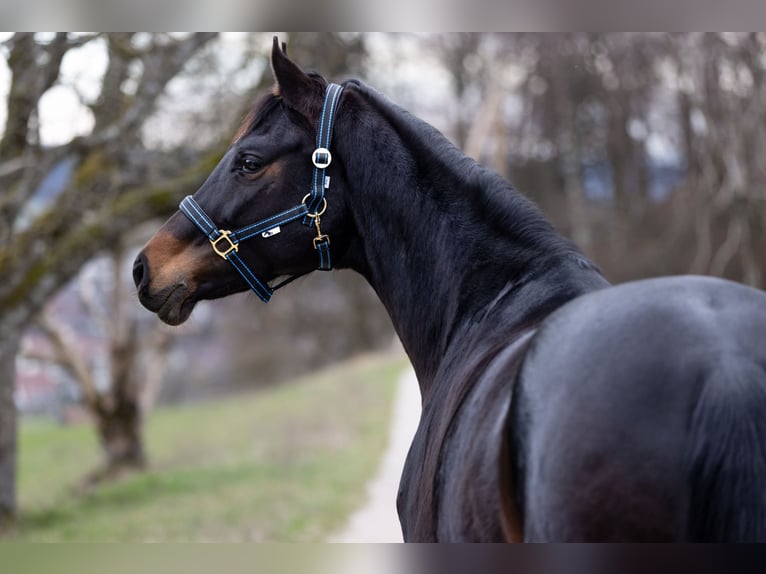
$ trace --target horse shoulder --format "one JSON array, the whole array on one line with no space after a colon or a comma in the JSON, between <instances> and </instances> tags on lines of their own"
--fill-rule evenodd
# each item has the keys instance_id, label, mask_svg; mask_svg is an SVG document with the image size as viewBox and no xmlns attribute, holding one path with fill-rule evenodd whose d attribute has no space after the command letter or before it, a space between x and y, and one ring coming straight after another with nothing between
<instances>
[{"instance_id":1,"label":"horse shoulder","mask_svg":"<svg viewBox=\"0 0 766 574\"><path fill-rule=\"evenodd\" d=\"M509 526L513 521L513 497L508 494L504 466L508 460L505 430L513 383L524 352L533 332L529 330L504 342L500 336L480 352L465 352L473 361L446 363L438 379L436 392L425 401L420 422L407 457L401 481L397 505L406 541L472 541L503 541L509 539Z\"/></svg>"}]
</instances>

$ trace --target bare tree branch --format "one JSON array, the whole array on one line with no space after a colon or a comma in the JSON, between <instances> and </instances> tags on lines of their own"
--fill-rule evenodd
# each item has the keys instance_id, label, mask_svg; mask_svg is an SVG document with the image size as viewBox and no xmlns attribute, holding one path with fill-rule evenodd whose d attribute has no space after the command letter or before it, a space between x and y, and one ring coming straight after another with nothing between
<instances>
[{"instance_id":1,"label":"bare tree branch","mask_svg":"<svg viewBox=\"0 0 766 574\"><path fill-rule=\"evenodd\" d=\"M741 245L744 231L742 222L739 217L734 217L729 221L726 238L719 247L710 264L709 272L714 275L719 276L723 276L728 266L735 256Z\"/></svg>"},{"instance_id":2,"label":"bare tree branch","mask_svg":"<svg viewBox=\"0 0 766 574\"><path fill-rule=\"evenodd\" d=\"M88 405L95 410L101 408L102 401L96 387L92 372L83 359L81 352L72 343L72 337L66 334L63 327L55 322L49 315L43 314L37 319L37 324L53 346L53 361L69 372L80 388Z\"/></svg>"},{"instance_id":3,"label":"bare tree branch","mask_svg":"<svg viewBox=\"0 0 766 574\"><path fill-rule=\"evenodd\" d=\"M5 280L0 285L0 314L13 308L19 312L11 317L21 323L39 309L43 302L65 281L71 278L85 262L139 222L155 217L166 216L176 210L181 197L201 184L220 158L225 147L222 146L207 155L186 173L157 183L126 189L94 209L87 217L83 219L83 209L77 210L76 203L71 211L49 212L24 233L17 234L9 244L0 246L0 272ZM41 238L54 238L51 242L41 242ZM84 197L84 193L74 193L75 198Z\"/></svg>"},{"instance_id":4,"label":"bare tree branch","mask_svg":"<svg viewBox=\"0 0 766 574\"><path fill-rule=\"evenodd\" d=\"M469 156L481 162L484 147L487 142L492 140L492 133L494 128L498 121L505 95L505 91L498 81L493 81L487 90L488 94L475 119L467 134L464 152Z\"/></svg>"},{"instance_id":5,"label":"bare tree branch","mask_svg":"<svg viewBox=\"0 0 766 574\"><path fill-rule=\"evenodd\" d=\"M129 44L133 34L122 33L109 35L107 39L108 59L107 68L104 75L100 94L97 100L91 106L95 121L93 133L98 133L111 124L117 121L124 112L127 101L127 97L123 90L123 84L128 77L131 62L138 57L137 53L126 54L125 46Z\"/></svg>"},{"instance_id":6,"label":"bare tree branch","mask_svg":"<svg viewBox=\"0 0 766 574\"><path fill-rule=\"evenodd\" d=\"M196 33L184 39L168 44L160 49L146 52L141 59L144 69L142 77L134 99L117 121L97 133L82 139L78 144L87 149L102 146L118 138L121 140L136 134L137 129L150 113L158 98L169 81L178 74L183 67L200 48L216 37L218 33Z\"/></svg>"},{"instance_id":7,"label":"bare tree branch","mask_svg":"<svg viewBox=\"0 0 766 574\"><path fill-rule=\"evenodd\" d=\"M10 49L8 64L11 74L11 83L7 103L7 116L5 131L0 143L0 158L5 159L15 158L22 155L28 144L28 128L29 120L35 109L40 95L37 88L39 78L36 68L36 59L38 52L38 48L34 38L34 33L17 33L7 42Z\"/></svg>"},{"instance_id":8,"label":"bare tree branch","mask_svg":"<svg viewBox=\"0 0 766 574\"><path fill-rule=\"evenodd\" d=\"M18 157L0 163L0 178L5 178L10 176L14 176L18 173L33 166L32 158Z\"/></svg>"},{"instance_id":9,"label":"bare tree branch","mask_svg":"<svg viewBox=\"0 0 766 574\"><path fill-rule=\"evenodd\" d=\"M163 325L158 323L149 337L150 341L148 345L149 355L145 365L146 369L140 394L140 402L142 413L148 413L153 409L159 394L160 389L166 373L169 359L169 352L176 338Z\"/></svg>"},{"instance_id":10,"label":"bare tree branch","mask_svg":"<svg viewBox=\"0 0 766 574\"><path fill-rule=\"evenodd\" d=\"M709 218L709 211L705 208L698 206L696 210L695 218L696 250L695 255L689 268L689 272L695 274L701 274L706 272L709 268L712 256L712 233L711 229L712 223Z\"/></svg>"}]
</instances>

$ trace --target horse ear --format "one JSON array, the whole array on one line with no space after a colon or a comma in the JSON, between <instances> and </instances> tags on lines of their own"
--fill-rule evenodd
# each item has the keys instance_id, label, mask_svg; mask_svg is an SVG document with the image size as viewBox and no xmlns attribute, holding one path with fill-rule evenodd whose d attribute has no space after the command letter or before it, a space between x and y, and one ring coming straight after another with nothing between
<instances>
[{"instance_id":1,"label":"horse ear","mask_svg":"<svg viewBox=\"0 0 766 574\"><path fill-rule=\"evenodd\" d=\"M311 79L293 62L287 56L285 43L281 47L278 39L275 35L271 57L271 63L279 94L287 104L299 111L303 111L306 107L305 101L313 92Z\"/></svg>"}]
</instances>

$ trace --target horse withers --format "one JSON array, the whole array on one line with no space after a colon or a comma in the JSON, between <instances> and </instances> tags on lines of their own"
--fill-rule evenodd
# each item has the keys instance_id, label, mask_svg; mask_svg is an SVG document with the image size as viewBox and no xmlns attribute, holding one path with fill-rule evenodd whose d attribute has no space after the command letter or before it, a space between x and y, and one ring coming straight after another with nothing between
<instances>
[{"instance_id":1,"label":"horse withers","mask_svg":"<svg viewBox=\"0 0 766 574\"><path fill-rule=\"evenodd\" d=\"M559 235L536 207L500 177L466 157L435 129L403 110L360 81L331 84L295 65L275 41L271 61L277 85L256 104L216 169L146 245L133 266L140 301L169 325L185 322L197 302L251 289L265 302L286 282L317 269L352 268L368 279L386 307L418 376L423 413L403 471L397 503L405 541L765 541L766 529L766 293L717 278L671 277L611 286L573 244Z\"/></svg>"}]
</instances>

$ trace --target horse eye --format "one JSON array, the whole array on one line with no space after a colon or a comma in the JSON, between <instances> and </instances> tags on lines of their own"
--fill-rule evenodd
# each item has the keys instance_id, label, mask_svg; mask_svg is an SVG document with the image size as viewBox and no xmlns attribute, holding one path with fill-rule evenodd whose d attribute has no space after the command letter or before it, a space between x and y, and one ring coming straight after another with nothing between
<instances>
[{"instance_id":1,"label":"horse eye","mask_svg":"<svg viewBox=\"0 0 766 574\"><path fill-rule=\"evenodd\" d=\"M261 168L261 164L258 159L251 156L247 156L242 158L239 162L239 168L242 172L247 173L255 173Z\"/></svg>"}]
</instances>

